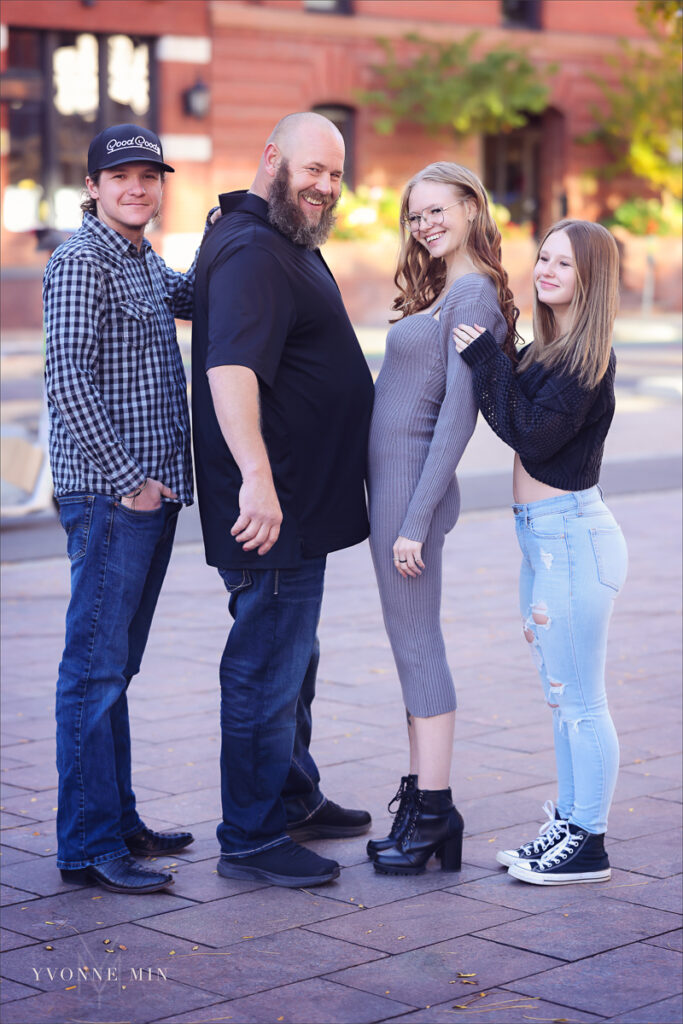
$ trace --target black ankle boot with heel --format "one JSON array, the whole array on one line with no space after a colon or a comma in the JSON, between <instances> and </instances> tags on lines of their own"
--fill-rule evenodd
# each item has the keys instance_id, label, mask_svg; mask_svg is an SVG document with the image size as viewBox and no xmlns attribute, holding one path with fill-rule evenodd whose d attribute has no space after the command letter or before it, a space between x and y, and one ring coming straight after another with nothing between
<instances>
[{"instance_id":1,"label":"black ankle boot with heel","mask_svg":"<svg viewBox=\"0 0 683 1024\"><path fill-rule=\"evenodd\" d=\"M409 817L410 808L417 786L417 775L410 774L401 778L401 782L398 791L389 803L387 809L395 815L389 835L381 839L369 840L366 847L369 858L374 859L378 853L395 845ZM395 812L392 812L392 805L398 804Z\"/></svg>"},{"instance_id":2,"label":"black ankle boot with heel","mask_svg":"<svg viewBox=\"0 0 683 1024\"><path fill-rule=\"evenodd\" d=\"M459 871L461 867L462 844L464 824L462 817L453 804L451 789L442 790L415 790L406 823L394 845L378 852L373 861L375 869L380 873L406 875L422 874L431 855L440 856L442 871Z\"/></svg>"}]
</instances>

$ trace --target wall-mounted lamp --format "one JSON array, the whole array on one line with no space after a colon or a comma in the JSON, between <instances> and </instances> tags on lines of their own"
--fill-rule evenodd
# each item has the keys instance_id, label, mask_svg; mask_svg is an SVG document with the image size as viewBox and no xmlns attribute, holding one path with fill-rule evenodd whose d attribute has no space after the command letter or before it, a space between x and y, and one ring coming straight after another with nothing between
<instances>
[{"instance_id":1,"label":"wall-mounted lamp","mask_svg":"<svg viewBox=\"0 0 683 1024\"><path fill-rule=\"evenodd\" d=\"M208 86L205 82L198 78L194 85L189 88L182 93L184 113L198 119L203 119L208 115L210 107L210 91Z\"/></svg>"}]
</instances>

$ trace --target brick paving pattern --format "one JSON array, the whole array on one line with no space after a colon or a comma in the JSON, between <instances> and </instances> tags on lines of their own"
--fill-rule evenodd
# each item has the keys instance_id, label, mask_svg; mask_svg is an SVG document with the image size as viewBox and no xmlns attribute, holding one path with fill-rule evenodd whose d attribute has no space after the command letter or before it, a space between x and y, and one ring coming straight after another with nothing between
<instances>
[{"instance_id":1,"label":"brick paving pattern","mask_svg":"<svg viewBox=\"0 0 683 1024\"><path fill-rule=\"evenodd\" d=\"M64 884L56 868L53 694L68 588L68 569L64 557L11 563L3 566L3 673L2 992L4 1024L103 1022L287 1022L412 1022L614 1021L659 1024L681 1020L680 491L615 496L610 502L629 540L631 573L612 620L608 669L610 702L622 743L622 767L607 841L614 874L609 883L543 889L514 881L495 863L495 851L536 834L543 800L554 797L550 719L521 633L516 604L517 554L509 512L467 512L446 542L443 626L460 702L456 732L454 795L467 823L463 870L446 874L433 862L422 877L400 878L377 875L365 856L366 837L310 845L344 865L338 882L308 890L287 890L218 877L215 827L220 813L217 661L225 639L227 605L217 574L205 566L199 544L176 546L141 674L130 688L135 786L144 820L154 828L190 827L198 839L183 855L156 861L175 873L169 892L133 897ZM390 820L385 807L405 769L404 711L385 633L366 544L330 557L321 629L322 657L313 746L327 795L339 802L372 810L374 835L384 834Z\"/></svg>"}]
</instances>

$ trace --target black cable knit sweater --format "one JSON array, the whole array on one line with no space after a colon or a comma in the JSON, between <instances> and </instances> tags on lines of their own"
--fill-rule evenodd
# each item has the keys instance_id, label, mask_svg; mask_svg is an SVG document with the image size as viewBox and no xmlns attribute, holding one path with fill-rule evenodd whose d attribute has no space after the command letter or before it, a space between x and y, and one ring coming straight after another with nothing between
<instances>
[{"instance_id":1,"label":"black cable knit sweater","mask_svg":"<svg viewBox=\"0 0 683 1024\"><path fill-rule=\"evenodd\" d=\"M586 489L598 483L605 440L615 409L614 386L616 356L612 349L607 371L598 386L589 390L579 384L577 379L558 369L548 370L537 362L519 374L489 332L485 331L460 354L472 369L474 393L482 413L495 433L518 453L524 467L532 477L550 486L569 491Z\"/></svg>"}]
</instances>

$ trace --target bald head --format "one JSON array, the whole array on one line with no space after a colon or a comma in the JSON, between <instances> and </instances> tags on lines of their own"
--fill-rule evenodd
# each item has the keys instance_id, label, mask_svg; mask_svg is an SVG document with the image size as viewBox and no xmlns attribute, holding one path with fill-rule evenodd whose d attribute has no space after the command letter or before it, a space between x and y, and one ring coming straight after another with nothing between
<instances>
[{"instance_id":1,"label":"bald head","mask_svg":"<svg viewBox=\"0 0 683 1024\"><path fill-rule=\"evenodd\" d=\"M299 112L287 115L278 122L267 140L267 144L275 144L289 159L289 151L302 137L323 136L328 135L344 148L343 137L335 125L328 118L313 112Z\"/></svg>"},{"instance_id":2,"label":"bald head","mask_svg":"<svg viewBox=\"0 0 683 1024\"><path fill-rule=\"evenodd\" d=\"M314 112L302 112L287 115L275 126L266 144L250 191L268 201L270 222L296 243L316 248L325 241L334 222L334 208L341 192L345 152L342 134L330 120Z\"/></svg>"},{"instance_id":3,"label":"bald head","mask_svg":"<svg viewBox=\"0 0 683 1024\"><path fill-rule=\"evenodd\" d=\"M328 118L313 112L300 112L287 115L276 124L266 143L251 190L267 200L275 176L283 163L289 166L294 173L302 172L306 169L316 168L316 173L326 182L325 189L336 186L337 196L341 185L345 153L343 137L335 125Z\"/></svg>"}]
</instances>

